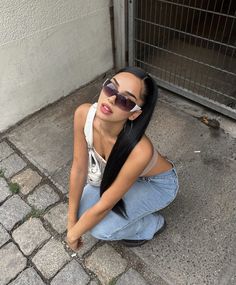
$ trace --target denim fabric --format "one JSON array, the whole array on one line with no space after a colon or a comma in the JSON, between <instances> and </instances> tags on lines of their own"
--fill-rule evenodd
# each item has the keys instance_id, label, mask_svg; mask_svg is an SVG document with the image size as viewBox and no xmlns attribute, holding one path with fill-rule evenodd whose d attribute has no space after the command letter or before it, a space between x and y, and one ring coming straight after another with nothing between
<instances>
[{"instance_id":1,"label":"denim fabric","mask_svg":"<svg viewBox=\"0 0 236 285\"><path fill-rule=\"evenodd\" d=\"M163 226L164 220L163 216L157 212L169 205L175 198L177 194L179 186L178 183L178 177L174 166L172 169L154 176L148 177L139 177L138 179L124 196L123 199L125 203L128 216L128 220L111 211L106 215L102 221L98 223L95 227L91 229L91 234L98 239L107 240L119 240L123 239L138 240L143 239L148 240L152 239L154 234ZM78 215L80 217L84 212L95 204L100 198L100 191L99 187L94 186L87 184L84 189L80 203L80 207Z\"/></svg>"}]
</instances>

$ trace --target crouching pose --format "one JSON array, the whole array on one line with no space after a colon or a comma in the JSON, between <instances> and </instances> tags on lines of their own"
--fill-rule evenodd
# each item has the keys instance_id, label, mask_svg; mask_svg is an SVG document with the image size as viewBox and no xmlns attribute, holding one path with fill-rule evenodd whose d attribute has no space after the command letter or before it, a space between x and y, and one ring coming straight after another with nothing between
<instances>
[{"instance_id":1,"label":"crouching pose","mask_svg":"<svg viewBox=\"0 0 236 285\"><path fill-rule=\"evenodd\" d=\"M103 83L98 102L94 104L83 104L76 109L74 117L74 148L73 161L70 174L69 207L68 211L67 242L72 249L78 249L82 243L81 237L88 231L97 239L106 240L119 240L127 246L138 246L153 238L155 234L160 233L166 225L164 218L158 211L164 208L172 202L176 196L178 189L178 179L174 165L158 153L149 138L144 134L153 113L157 99L157 87L151 76L141 69L134 67L128 67L121 70L114 76Z\"/></svg>"}]
</instances>

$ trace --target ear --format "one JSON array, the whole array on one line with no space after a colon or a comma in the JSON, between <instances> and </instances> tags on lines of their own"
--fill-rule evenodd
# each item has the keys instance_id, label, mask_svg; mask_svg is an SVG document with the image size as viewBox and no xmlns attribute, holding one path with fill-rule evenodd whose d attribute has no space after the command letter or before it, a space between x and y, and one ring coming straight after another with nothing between
<instances>
[{"instance_id":1,"label":"ear","mask_svg":"<svg viewBox=\"0 0 236 285\"><path fill-rule=\"evenodd\" d=\"M136 111L131 114L128 119L131 121L135 120L140 114L141 116L142 110L138 110L140 111Z\"/></svg>"}]
</instances>

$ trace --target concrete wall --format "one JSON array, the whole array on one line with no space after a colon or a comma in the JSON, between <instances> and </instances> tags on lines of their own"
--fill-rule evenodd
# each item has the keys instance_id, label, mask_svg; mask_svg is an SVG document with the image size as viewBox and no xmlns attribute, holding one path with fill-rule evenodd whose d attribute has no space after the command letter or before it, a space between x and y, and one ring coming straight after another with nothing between
<instances>
[{"instance_id":1,"label":"concrete wall","mask_svg":"<svg viewBox=\"0 0 236 285\"><path fill-rule=\"evenodd\" d=\"M0 132L5 130L28 115L33 113L50 103L66 95L95 78L95 77L113 67L110 17L109 10L110 0L49 0L41 0L37 1L27 0L1 0L0 5L0 125Z\"/></svg>"}]
</instances>

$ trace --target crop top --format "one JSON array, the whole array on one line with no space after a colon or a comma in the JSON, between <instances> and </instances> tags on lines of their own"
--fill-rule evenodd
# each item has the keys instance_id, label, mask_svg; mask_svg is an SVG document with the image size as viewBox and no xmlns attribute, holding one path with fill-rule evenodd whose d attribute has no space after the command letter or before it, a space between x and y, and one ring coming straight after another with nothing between
<instances>
[{"instance_id":1,"label":"crop top","mask_svg":"<svg viewBox=\"0 0 236 285\"><path fill-rule=\"evenodd\" d=\"M106 160L100 155L97 152L93 146L93 122L95 115L97 107L97 103L94 103L90 108L88 112L85 124L84 130L85 136L88 146L88 147L92 152L98 163L100 171L98 172L100 173L99 177L95 183L93 179L89 179L90 177L88 177L88 184L89 183L95 186L100 186L100 185L106 164ZM140 176L144 176L153 168L156 163L158 156L158 154L154 147L153 149L153 154L151 159L148 164L140 175ZM91 174L88 170L88 176Z\"/></svg>"}]
</instances>

